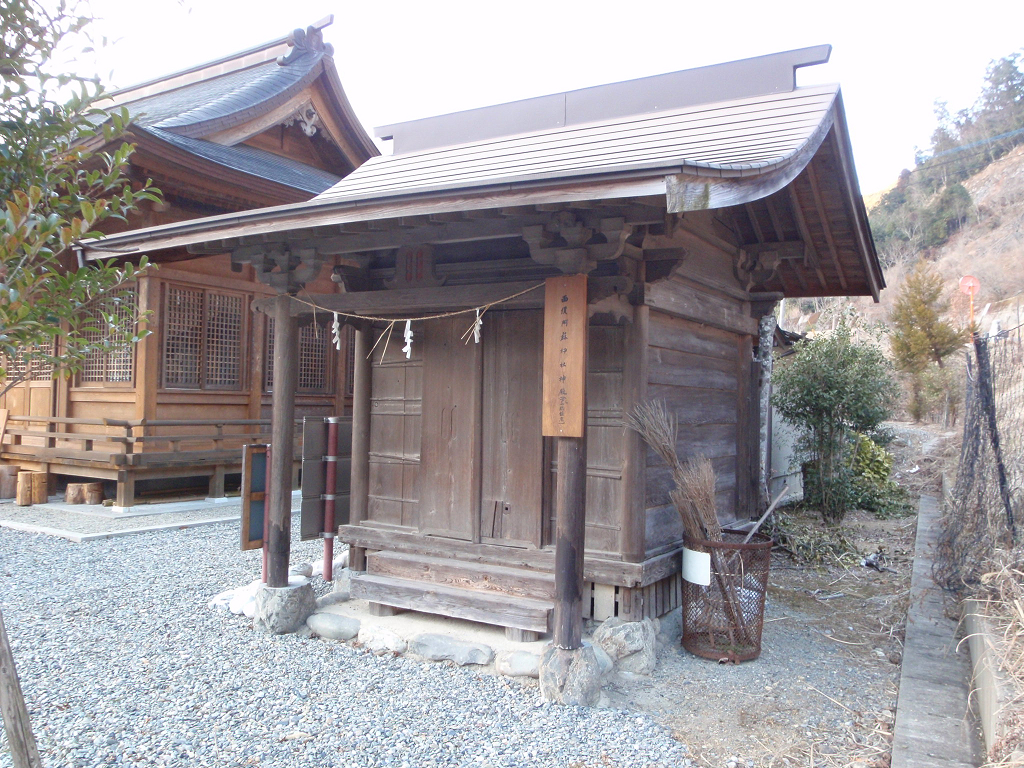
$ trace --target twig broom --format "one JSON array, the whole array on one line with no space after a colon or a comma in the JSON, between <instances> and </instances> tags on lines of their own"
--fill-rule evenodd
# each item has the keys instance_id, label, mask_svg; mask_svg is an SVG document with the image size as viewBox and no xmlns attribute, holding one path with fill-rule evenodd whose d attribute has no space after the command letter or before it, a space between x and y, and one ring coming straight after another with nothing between
<instances>
[{"instance_id":1,"label":"twig broom","mask_svg":"<svg viewBox=\"0 0 1024 768\"><path fill-rule=\"evenodd\" d=\"M682 463L676 450L677 424L673 414L668 411L663 401L648 401L637 404L628 418L627 425L636 431L670 468L675 487L670 493L670 497L678 512L687 538L693 542L722 542L722 534L716 511L715 496L716 477L710 459L701 455ZM741 605L732 580L725 577L720 554L717 548L709 547L712 569L723 598L727 619L740 633L742 642L746 642L748 635ZM731 628L730 642L735 642Z\"/></svg>"}]
</instances>

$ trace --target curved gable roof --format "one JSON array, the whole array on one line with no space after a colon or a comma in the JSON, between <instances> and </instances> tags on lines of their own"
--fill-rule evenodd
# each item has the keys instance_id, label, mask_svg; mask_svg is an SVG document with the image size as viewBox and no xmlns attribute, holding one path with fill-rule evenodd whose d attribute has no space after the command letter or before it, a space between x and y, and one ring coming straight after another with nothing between
<instances>
[{"instance_id":1,"label":"curved gable roof","mask_svg":"<svg viewBox=\"0 0 1024 768\"><path fill-rule=\"evenodd\" d=\"M351 200L501 185L514 185L571 179L578 180L630 173L691 174L699 176L754 176L778 169L796 158L807 145L820 143L831 123L831 110L838 93L837 85L797 89L791 92L621 118L398 155L375 157L316 198L321 202Z\"/></svg>"},{"instance_id":2,"label":"curved gable roof","mask_svg":"<svg viewBox=\"0 0 1024 768\"><path fill-rule=\"evenodd\" d=\"M114 92L103 104L108 108L128 108L135 130L147 131L215 165L227 159L229 167L249 173L295 165L308 168L311 180L301 180L292 172L277 173L273 180L313 194L324 189L327 176L334 182L339 177L282 157L280 164L253 160L262 151L241 146L240 141L292 116L304 105L316 104L324 133L331 137L352 169L380 153L353 112L333 64L331 45L323 43L320 27L330 23L329 19L303 30L295 30L288 37L140 85ZM170 135L199 142L174 141ZM224 150L214 150L207 144L223 145Z\"/></svg>"}]
</instances>

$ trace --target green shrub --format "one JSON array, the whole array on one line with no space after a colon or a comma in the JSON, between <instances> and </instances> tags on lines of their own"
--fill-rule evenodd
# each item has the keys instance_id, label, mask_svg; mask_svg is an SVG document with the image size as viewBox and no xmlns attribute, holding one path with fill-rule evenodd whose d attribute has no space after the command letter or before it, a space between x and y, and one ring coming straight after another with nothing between
<instances>
[{"instance_id":1,"label":"green shrub","mask_svg":"<svg viewBox=\"0 0 1024 768\"><path fill-rule=\"evenodd\" d=\"M806 493L818 501L823 519L830 524L838 524L849 509L857 505L858 498L851 454L854 444L850 437L859 433L870 435L885 420L890 417L897 389L889 363L875 344L854 341L849 323L844 318L832 333L797 343L795 355L778 365L773 374L773 404L783 418L799 429L798 451L805 462Z\"/></svg>"},{"instance_id":2,"label":"green shrub","mask_svg":"<svg viewBox=\"0 0 1024 768\"><path fill-rule=\"evenodd\" d=\"M881 518L906 516L912 513L913 509L908 492L892 480L891 475L895 457L866 435L857 435L853 466L853 477L852 482L855 502L855 506L869 511Z\"/></svg>"}]
</instances>

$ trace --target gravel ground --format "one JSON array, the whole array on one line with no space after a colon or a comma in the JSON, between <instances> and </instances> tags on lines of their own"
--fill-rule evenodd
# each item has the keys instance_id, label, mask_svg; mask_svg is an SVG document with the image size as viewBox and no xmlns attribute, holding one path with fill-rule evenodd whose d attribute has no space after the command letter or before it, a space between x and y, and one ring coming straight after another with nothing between
<instances>
[{"instance_id":1,"label":"gravel ground","mask_svg":"<svg viewBox=\"0 0 1024 768\"><path fill-rule=\"evenodd\" d=\"M224 524L75 544L56 538L0 529L0 600L36 736L47 766L336 766L459 766L588 768L691 765L686 748L648 716L615 709L578 709L542 704L536 688L458 668L371 655L344 645L292 636L273 638L254 634L250 623L206 607L212 595L257 577L259 552L239 553L236 526ZM320 549L317 542L295 545L292 562L313 559ZM0 739L0 768L12 765L5 738Z\"/></svg>"},{"instance_id":2,"label":"gravel ground","mask_svg":"<svg viewBox=\"0 0 1024 768\"><path fill-rule=\"evenodd\" d=\"M12 504L0 503L0 525L7 523L44 527L58 531L87 536L124 531L130 531L157 526L176 526L200 524L208 520L240 516L240 504L227 504L180 512L158 512L120 517L107 516L62 510L47 506L19 506Z\"/></svg>"}]
</instances>

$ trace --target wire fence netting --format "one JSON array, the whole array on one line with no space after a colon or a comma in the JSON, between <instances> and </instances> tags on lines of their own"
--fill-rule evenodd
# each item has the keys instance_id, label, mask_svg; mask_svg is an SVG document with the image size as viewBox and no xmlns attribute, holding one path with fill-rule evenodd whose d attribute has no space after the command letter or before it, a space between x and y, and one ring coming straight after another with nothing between
<instances>
[{"instance_id":1,"label":"wire fence netting","mask_svg":"<svg viewBox=\"0 0 1024 768\"><path fill-rule=\"evenodd\" d=\"M1024 541L1024 334L1020 326L986 338L976 337L967 354L967 379L961 451L954 485L946 500L943 528L933 575L942 588L959 591L978 584L997 550L1007 550Z\"/></svg>"}]
</instances>

